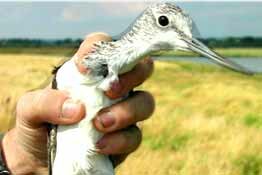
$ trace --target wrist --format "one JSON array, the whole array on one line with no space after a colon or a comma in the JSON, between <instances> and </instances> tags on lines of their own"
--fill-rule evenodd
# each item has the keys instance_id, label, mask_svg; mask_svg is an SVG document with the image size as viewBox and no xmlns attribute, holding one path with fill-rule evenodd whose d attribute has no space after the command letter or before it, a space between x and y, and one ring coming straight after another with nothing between
<instances>
[{"instance_id":1,"label":"wrist","mask_svg":"<svg viewBox=\"0 0 262 175\"><path fill-rule=\"evenodd\" d=\"M12 174L32 174L36 171L36 167L38 167L36 162L31 155L27 153L18 145L16 141L16 136L15 131L14 129L6 133L2 141L2 150L3 156L5 160L5 164L8 169L11 173Z\"/></svg>"}]
</instances>

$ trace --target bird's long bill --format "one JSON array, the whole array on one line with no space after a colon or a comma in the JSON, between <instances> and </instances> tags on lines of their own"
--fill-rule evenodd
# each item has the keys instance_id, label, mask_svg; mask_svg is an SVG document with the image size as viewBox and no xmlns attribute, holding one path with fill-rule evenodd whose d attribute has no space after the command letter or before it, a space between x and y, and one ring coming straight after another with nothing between
<instances>
[{"instance_id":1,"label":"bird's long bill","mask_svg":"<svg viewBox=\"0 0 262 175\"><path fill-rule=\"evenodd\" d=\"M223 57L218 54L210 49L201 42L199 40L195 39L190 39L192 40L184 40L188 45L189 48L188 49L201 55L211 59L217 63L223 66L233 70L239 72L250 75L254 74L254 73L239 65L231 61L230 60Z\"/></svg>"}]
</instances>

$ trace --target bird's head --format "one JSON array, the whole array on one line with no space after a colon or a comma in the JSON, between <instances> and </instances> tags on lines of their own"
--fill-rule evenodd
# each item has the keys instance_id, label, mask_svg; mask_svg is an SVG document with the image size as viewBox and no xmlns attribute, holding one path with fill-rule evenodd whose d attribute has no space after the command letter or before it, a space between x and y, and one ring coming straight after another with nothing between
<instances>
[{"instance_id":1,"label":"bird's head","mask_svg":"<svg viewBox=\"0 0 262 175\"><path fill-rule=\"evenodd\" d=\"M192 51L211 59L217 63L221 65L234 70L240 72L248 74L252 74L252 72L247 70L241 66L229 60L224 58L210 49L201 42L196 38L195 34L197 30L196 26L190 16L177 6L172 3L158 3L152 5L146 9L133 25L133 31L136 31L141 37L145 41L150 43L150 49L148 50L155 51L182 50L185 51Z\"/></svg>"},{"instance_id":2,"label":"bird's head","mask_svg":"<svg viewBox=\"0 0 262 175\"><path fill-rule=\"evenodd\" d=\"M196 28L192 20L189 16L189 15L182 11L179 7L174 4L168 3L159 3L153 5L147 9L148 13L149 14L145 13L145 18L148 14L152 20L150 25L154 31L154 37L152 41L156 43L153 45L154 49L159 50L159 49L166 50L188 50L188 44L184 41L185 39L192 40L193 36L193 31L197 29Z\"/></svg>"}]
</instances>

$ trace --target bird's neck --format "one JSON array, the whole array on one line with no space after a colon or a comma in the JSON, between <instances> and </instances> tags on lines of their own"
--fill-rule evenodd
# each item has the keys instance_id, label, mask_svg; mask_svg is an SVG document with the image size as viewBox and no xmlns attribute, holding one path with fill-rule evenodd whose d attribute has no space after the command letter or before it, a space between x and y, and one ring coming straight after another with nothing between
<instances>
[{"instance_id":1,"label":"bird's neck","mask_svg":"<svg viewBox=\"0 0 262 175\"><path fill-rule=\"evenodd\" d=\"M145 40L140 40L142 39L137 36L133 35L132 37L126 36L124 37L120 40L115 42L115 44L117 47L116 51L118 53L116 54L118 58L115 58L122 61L119 61L120 68L119 72L120 74L123 73L130 71L138 62L150 53L150 43Z\"/></svg>"},{"instance_id":2,"label":"bird's neck","mask_svg":"<svg viewBox=\"0 0 262 175\"><path fill-rule=\"evenodd\" d=\"M153 30L149 29L150 30L145 30L142 25L137 24L132 27L132 29L128 33L121 38L121 40L117 41L119 43L119 47L121 47L121 50L125 50L125 48L127 48L126 52L130 53L131 52L135 54L134 56L137 57L148 55L155 50L153 50L154 41L154 37L156 34L157 33L152 33Z\"/></svg>"}]
</instances>

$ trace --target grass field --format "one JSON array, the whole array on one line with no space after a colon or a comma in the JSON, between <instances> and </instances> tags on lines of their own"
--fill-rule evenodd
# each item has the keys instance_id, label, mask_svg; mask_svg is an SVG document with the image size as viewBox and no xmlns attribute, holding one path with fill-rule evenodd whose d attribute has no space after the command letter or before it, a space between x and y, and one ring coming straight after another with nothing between
<instances>
[{"instance_id":1,"label":"grass field","mask_svg":"<svg viewBox=\"0 0 262 175\"><path fill-rule=\"evenodd\" d=\"M139 88L148 90L155 96L157 107L153 117L142 124L144 137L141 147L124 162L117 170L117 175L262 175L262 75L251 76L253 77L243 75L220 68L207 65L194 64L186 62L156 62L156 69L151 79ZM1 92L0 99L1 104L0 113L0 129L4 130L13 125L14 118L11 112L17 98L26 91L36 87L48 78L53 65L60 61L58 56L36 55L0 54L0 80L1 84L0 88Z\"/></svg>"},{"instance_id":2,"label":"grass field","mask_svg":"<svg viewBox=\"0 0 262 175\"><path fill-rule=\"evenodd\" d=\"M67 55L72 55L76 50L76 48L72 48L68 47L69 48L63 47L51 47L27 48L14 47L8 48L1 48L0 46L0 53L3 54L31 54L50 55L60 56ZM245 57L253 57L262 58L262 48L218 48L214 50L226 57L240 57L238 58ZM195 56L197 55L190 52L174 52L172 51L164 55L170 56L189 57ZM159 55L159 53L156 54Z\"/></svg>"}]
</instances>

